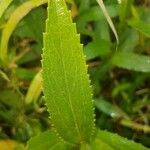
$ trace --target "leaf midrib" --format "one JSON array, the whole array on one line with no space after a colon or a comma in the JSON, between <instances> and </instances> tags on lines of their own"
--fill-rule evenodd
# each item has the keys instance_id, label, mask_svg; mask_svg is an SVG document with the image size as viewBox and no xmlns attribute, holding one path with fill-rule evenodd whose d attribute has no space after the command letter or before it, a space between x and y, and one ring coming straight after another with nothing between
<instances>
[{"instance_id":1,"label":"leaf midrib","mask_svg":"<svg viewBox=\"0 0 150 150\"><path fill-rule=\"evenodd\" d=\"M77 131L77 132L81 139L80 129L79 131L79 125L78 125L76 116L74 112L73 105L71 100L70 89L69 91L68 81L66 73L66 66L64 61L64 57L60 57L63 59L60 59L62 63L62 67L64 74L64 78L65 86L67 93L67 95L70 106L73 118ZM62 50L62 42L60 42L60 49ZM62 53L62 51L61 52L61 56L63 56Z\"/></svg>"}]
</instances>

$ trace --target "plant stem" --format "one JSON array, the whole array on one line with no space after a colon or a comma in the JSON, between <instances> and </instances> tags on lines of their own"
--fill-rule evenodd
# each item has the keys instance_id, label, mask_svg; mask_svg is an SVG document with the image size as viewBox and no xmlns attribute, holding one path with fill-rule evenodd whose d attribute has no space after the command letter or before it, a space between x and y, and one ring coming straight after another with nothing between
<instances>
[{"instance_id":1,"label":"plant stem","mask_svg":"<svg viewBox=\"0 0 150 150\"><path fill-rule=\"evenodd\" d=\"M150 126L146 125L141 125L143 124L136 123L132 121L124 119L123 118L120 122L120 124L126 127L141 131L143 131L145 133L150 133Z\"/></svg>"}]
</instances>

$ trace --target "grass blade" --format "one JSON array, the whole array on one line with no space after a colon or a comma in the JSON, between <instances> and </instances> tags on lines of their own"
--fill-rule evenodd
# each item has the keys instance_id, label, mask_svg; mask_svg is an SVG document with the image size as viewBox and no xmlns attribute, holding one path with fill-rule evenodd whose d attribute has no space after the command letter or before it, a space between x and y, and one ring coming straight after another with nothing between
<instances>
[{"instance_id":1,"label":"grass blade","mask_svg":"<svg viewBox=\"0 0 150 150\"><path fill-rule=\"evenodd\" d=\"M29 1L28 1L24 3L15 10L11 15L2 32L2 36L0 46L0 58L4 64L5 64L9 63L7 62L8 60L6 59L8 59L7 55L8 45L9 40L12 33L16 27L17 25L20 21L25 16L33 9L47 2L47 0L31 0Z\"/></svg>"},{"instance_id":2,"label":"grass blade","mask_svg":"<svg viewBox=\"0 0 150 150\"><path fill-rule=\"evenodd\" d=\"M0 3L0 11L1 9L0 14L0 19L7 8L11 3L13 0L1 0Z\"/></svg>"},{"instance_id":3,"label":"grass blade","mask_svg":"<svg viewBox=\"0 0 150 150\"><path fill-rule=\"evenodd\" d=\"M118 45L119 43L119 38L117 32L113 23L107 10L103 2L103 0L97 0L97 2L101 8L103 12L104 16L105 16L107 21L115 36L117 43Z\"/></svg>"}]
</instances>

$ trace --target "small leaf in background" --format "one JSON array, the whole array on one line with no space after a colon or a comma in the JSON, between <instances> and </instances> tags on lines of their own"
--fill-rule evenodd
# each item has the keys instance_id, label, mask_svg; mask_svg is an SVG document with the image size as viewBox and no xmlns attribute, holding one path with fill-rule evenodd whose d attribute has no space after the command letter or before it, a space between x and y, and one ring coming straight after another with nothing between
<instances>
[{"instance_id":1,"label":"small leaf in background","mask_svg":"<svg viewBox=\"0 0 150 150\"><path fill-rule=\"evenodd\" d=\"M100 20L95 22L94 25L95 30L94 31L94 38L97 42L98 41L101 39L105 41L104 43L106 44L107 42L109 49L111 45L111 41L110 34L109 26L106 21L107 20L102 19Z\"/></svg>"},{"instance_id":2,"label":"small leaf in background","mask_svg":"<svg viewBox=\"0 0 150 150\"><path fill-rule=\"evenodd\" d=\"M104 56L108 55L111 51L110 50L110 43L104 40L98 40L100 41L95 41L91 42L87 45L84 47L84 53L86 56L87 60L93 59L97 57Z\"/></svg>"},{"instance_id":3,"label":"small leaf in background","mask_svg":"<svg viewBox=\"0 0 150 150\"><path fill-rule=\"evenodd\" d=\"M33 70L31 70L19 67L20 68L16 68L15 72L16 76L17 77L22 80L32 80L36 74Z\"/></svg>"},{"instance_id":4,"label":"small leaf in background","mask_svg":"<svg viewBox=\"0 0 150 150\"><path fill-rule=\"evenodd\" d=\"M121 31L120 32L122 33L127 25L126 21L131 15L131 9L133 1L134 0L121 0L121 4L119 6L119 16L120 22L119 26Z\"/></svg>"},{"instance_id":5,"label":"small leaf in background","mask_svg":"<svg viewBox=\"0 0 150 150\"><path fill-rule=\"evenodd\" d=\"M30 139L27 144L27 150L52 150L50 149L55 150L69 150L70 148L71 147L64 142L60 140L54 131L50 130L49 130L47 131L46 131L42 133L37 136Z\"/></svg>"},{"instance_id":6,"label":"small leaf in background","mask_svg":"<svg viewBox=\"0 0 150 150\"><path fill-rule=\"evenodd\" d=\"M90 8L90 0L85 0L80 2L79 11L81 13L85 11Z\"/></svg>"},{"instance_id":7,"label":"small leaf in background","mask_svg":"<svg viewBox=\"0 0 150 150\"><path fill-rule=\"evenodd\" d=\"M93 147L95 147L98 149L96 149L97 150L101 150L109 148L107 149L109 150L149 150L149 149L145 147L140 144L134 142L120 136L116 134L115 134L105 131L98 130L97 135L94 142L93 143ZM99 144L99 147L103 146L102 147L102 149L99 149L98 148L98 145L97 146L97 147L95 146L96 144Z\"/></svg>"},{"instance_id":8,"label":"small leaf in background","mask_svg":"<svg viewBox=\"0 0 150 150\"><path fill-rule=\"evenodd\" d=\"M6 105L10 107L19 108L20 107L22 103L20 95L18 93L11 90L1 90L0 93L0 102L2 102Z\"/></svg>"},{"instance_id":9,"label":"small leaf in background","mask_svg":"<svg viewBox=\"0 0 150 150\"><path fill-rule=\"evenodd\" d=\"M132 84L130 83L124 82L126 83L121 83L115 87L113 88L112 92L112 96L115 97L118 95L119 95L119 93L124 91L127 90L131 89L132 88Z\"/></svg>"},{"instance_id":10,"label":"small leaf in background","mask_svg":"<svg viewBox=\"0 0 150 150\"><path fill-rule=\"evenodd\" d=\"M118 67L120 67L126 69L142 72L150 72L150 57L148 56L146 56L142 55L129 52L116 52L112 59L112 64Z\"/></svg>"},{"instance_id":11,"label":"small leaf in background","mask_svg":"<svg viewBox=\"0 0 150 150\"><path fill-rule=\"evenodd\" d=\"M135 19L131 19L133 20L129 20L128 23L128 24L137 30L145 35L145 36L150 37L150 23L146 23L141 20Z\"/></svg>"},{"instance_id":12,"label":"small leaf in background","mask_svg":"<svg viewBox=\"0 0 150 150\"><path fill-rule=\"evenodd\" d=\"M122 33L122 36L120 40L120 43L118 49L121 51L129 52L133 52L135 48L138 44L139 40L139 35L137 31L132 29L129 29L125 31L123 35Z\"/></svg>"},{"instance_id":13,"label":"small leaf in background","mask_svg":"<svg viewBox=\"0 0 150 150\"><path fill-rule=\"evenodd\" d=\"M121 113L114 107L116 106L114 106L109 102L103 99L104 98L98 98L100 99L95 99L95 104L96 108L103 112L104 113L114 118L118 118L123 114L119 114Z\"/></svg>"}]
</instances>

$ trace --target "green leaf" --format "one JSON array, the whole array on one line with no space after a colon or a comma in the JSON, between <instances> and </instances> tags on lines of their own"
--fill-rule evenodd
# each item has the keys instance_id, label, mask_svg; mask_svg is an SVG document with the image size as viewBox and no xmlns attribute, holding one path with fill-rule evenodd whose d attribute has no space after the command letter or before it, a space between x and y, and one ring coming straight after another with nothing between
<instances>
[{"instance_id":1,"label":"green leaf","mask_svg":"<svg viewBox=\"0 0 150 150\"><path fill-rule=\"evenodd\" d=\"M2 90L1 88L0 95L0 102L1 102L10 107L16 108L20 108L22 104L21 98L20 95L17 95L19 94L15 92L10 90Z\"/></svg>"},{"instance_id":2,"label":"green leaf","mask_svg":"<svg viewBox=\"0 0 150 150\"><path fill-rule=\"evenodd\" d=\"M112 60L112 64L117 66L123 68L136 71L145 72L150 72L150 57L148 56L141 55L133 53L127 52L118 52L113 56Z\"/></svg>"},{"instance_id":3,"label":"green leaf","mask_svg":"<svg viewBox=\"0 0 150 150\"><path fill-rule=\"evenodd\" d=\"M104 131L98 130L97 136L96 137L92 145L93 145L92 150L105 150L103 149L110 150L149 150L149 149L145 147L140 144L134 142L120 136L116 134L110 133L106 131Z\"/></svg>"},{"instance_id":4,"label":"green leaf","mask_svg":"<svg viewBox=\"0 0 150 150\"><path fill-rule=\"evenodd\" d=\"M123 35L123 37L120 41L120 44L118 48L119 50L127 52L133 52L133 51L136 46L137 44L138 46L139 39L139 35L137 31L132 29L128 29Z\"/></svg>"},{"instance_id":5,"label":"green leaf","mask_svg":"<svg viewBox=\"0 0 150 150\"><path fill-rule=\"evenodd\" d=\"M49 0L48 6L48 19L46 23L46 32L44 36L43 62L43 80L44 92L47 105L49 111L51 116L51 120L56 130L60 136L66 141L74 144L85 141L86 142L90 141L93 132L94 124L92 96L91 92L91 88L89 84L89 78L87 74L87 67L85 63L85 58L82 51L82 46L80 43L79 35L76 32L75 24L72 23L70 14L68 11L64 0Z\"/></svg>"},{"instance_id":6,"label":"green leaf","mask_svg":"<svg viewBox=\"0 0 150 150\"><path fill-rule=\"evenodd\" d=\"M29 1L28 1L24 3L15 10L11 15L2 32L2 36L0 46L0 58L3 62L5 64L9 63L7 61L7 54L8 44L10 37L12 33L16 27L17 25L23 17L27 15L31 10L47 2L47 0L31 0Z\"/></svg>"},{"instance_id":7,"label":"green leaf","mask_svg":"<svg viewBox=\"0 0 150 150\"><path fill-rule=\"evenodd\" d=\"M123 32L124 31L126 26L127 26L126 22L127 18L131 16L131 9L133 1L134 0L121 0L121 4L119 6L119 17L120 21L119 26L121 32Z\"/></svg>"},{"instance_id":8,"label":"green leaf","mask_svg":"<svg viewBox=\"0 0 150 150\"><path fill-rule=\"evenodd\" d=\"M83 0L85 1L80 1L79 12L81 13L88 9L89 7L90 9L90 0Z\"/></svg>"},{"instance_id":9,"label":"green leaf","mask_svg":"<svg viewBox=\"0 0 150 150\"><path fill-rule=\"evenodd\" d=\"M43 150L41 149L46 150L68 150L70 149L70 145L69 147L65 142L61 141L60 140L52 130L47 130L49 131L46 131L42 133L37 136L34 137L29 140L27 146L27 150Z\"/></svg>"},{"instance_id":10,"label":"green leaf","mask_svg":"<svg viewBox=\"0 0 150 150\"><path fill-rule=\"evenodd\" d=\"M24 68L18 67L17 69L16 67L15 73L16 77L20 78L18 79L27 80L32 80L36 74L33 70L26 69Z\"/></svg>"},{"instance_id":11,"label":"green leaf","mask_svg":"<svg viewBox=\"0 0 150 150\"><path fill-rule=\"evenodd\" d=\"M106 143L102 141L99 139L95 139L94 143L93 141L92 149L95 150L105 150L103 149L110 150L115 150L113 148Z\"/></svg>"},{"instance_id":12,"label":"green leaf","mask_svg":"<svg viewBox=\"0 0 150 150\"><path fill-rule=\"evenodd\" d=\"M88 60L91 59L101 56L105 56L109 54L110 52L110 43L104 40L97 40L99 41L94 41L89 43L89 44L84 47L84 52Z\"/></svg>"},{"instance_id":13,"label":"green leaf","mask_svg":"<svg viewBox=\"0 0 150 150\"><path fill-rule=\"evenodd\" d=\"M137 30L145 35L145 36L150 37L150 23L146 23L141 20L137 19L133 19L129 21L128 20L128 24Z\"/></svg>"},{"instance_id":14,"label":"green leaf","mask_svg":"<svg viewBox=\"0 0 150 150\"><path fill-rule=\"evenodd\" d=\"M100 99L95 99L95 104L98 110L102 111L104 113L114 118L117 118L118 116L118 119L121 115L117 110L111 103L107 101L102 98L98 98Z\"/></svg>"},{"instance_id":15,"label":"green leaf","mask_svg":"<svg viewBox=\"0 0 150 150\"><path fill-rule=\"evenodd\" d=\"M11 3L13 0L1 0L0 3L0 19L7 8Z\"/></svg>"},{"instance_id":16,"label":"green leaf","mask_svg":"<svg viewBox=\"0 0 150 150\"><path fill-rule=\"evenodd\" d=\"M110 37L110 32L108 24L107 24L106 20L102 19L94 23L95 30L94 31L94 36L95 40L103 39L105 42L106 40L105 45L106 43L107 42L109 48L110 46L110 40L111 42Z\"/></svg>"}]
</instances>

